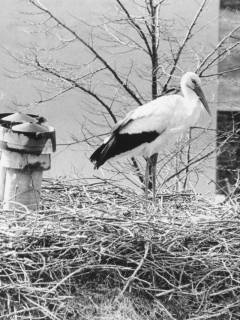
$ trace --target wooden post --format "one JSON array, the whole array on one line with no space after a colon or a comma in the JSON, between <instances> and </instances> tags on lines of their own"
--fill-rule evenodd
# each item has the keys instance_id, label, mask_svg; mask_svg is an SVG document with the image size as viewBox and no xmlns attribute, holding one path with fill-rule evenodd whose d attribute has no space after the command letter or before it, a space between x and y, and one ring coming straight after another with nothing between
<instances>
[{"instance_id":1,"label":"wooden post","mask_svg":"<svg viewBox=\"0 0 240 320\"><path fill-rule=\"evenodd\" d=\"M0 163L0 201L3 201L4 197L5 184L6 174L6 168L1 165L1 160ZM0 160L1 158L1 151L0 153Z\"/></svg>"},{"instance_id":2,"label":"wooden post","mask_svg":"<svg viewBox=\"0 0 240 320\"><path fill-rule=\"evenodd\" d=\"M49 126L41 125L30 117L20 113L16 113L4 118L0 117L0 201L2 201L4 210L22 209L25 205L28 209L35 210L39 209L39 205L42 179L43 171L50 169L50 154L56 150L55 129Z\"/></svg>"},{"instance_id":3,"label":"wooden post","mask_svg":"<svg viewBox=\"0 0 240 320\"><path fill-rule=\"evenodd\" d=\"M44 170L48 170L50 167L50 154L38 155L34 155L15 152L4 150L2 151L1 164L5 171L5 176L4 191L3 200L4 204L3 208L6 210L10 210L23 207L20 204L27 206L30 210L35 210L39 209L39 204L43 171Z\"/></svg>"},{"instance_id":4,"label":"wooden post","mask_svg":"<svg viewBox=\"0 0 240 320\"><path fill-rule=\"evenodd\" d=\"M35 210L39 210L39 204L41 188L43 170L31 170L27 169L23 170L7 168L6 171L6 178L5 183L4 198L3 209L6 210L21 209L25 205L28 209Z\"/></svg>"}]
</instances>

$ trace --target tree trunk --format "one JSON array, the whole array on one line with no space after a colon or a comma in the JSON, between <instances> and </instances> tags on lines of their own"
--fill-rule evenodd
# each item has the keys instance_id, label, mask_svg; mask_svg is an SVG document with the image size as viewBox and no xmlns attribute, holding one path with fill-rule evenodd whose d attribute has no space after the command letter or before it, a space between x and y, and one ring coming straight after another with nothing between
<instances>
[{"instance_id":1,"label":"tree trunk","mask_svg":"<svg viewBox=\"0 0 240 320\"><path fill-rule=\"evenodd\" d=\"M151 0L150 3L151 10L152 24L152 31L151 35L152 47L152 58L151 56L152 62L152 100L156 99L158 95L157 75L158 65L158 43L159 39L158 34L159 30L158 21L158 15L159 5L154 5L153 0ZM156 168L157 164L158 154L154 154L149 158L150 163L149 170L149 178L150 176L148 187L149 190L152 190L153 186L153 181L156 181Z\"/></svg>"}]
</instances>

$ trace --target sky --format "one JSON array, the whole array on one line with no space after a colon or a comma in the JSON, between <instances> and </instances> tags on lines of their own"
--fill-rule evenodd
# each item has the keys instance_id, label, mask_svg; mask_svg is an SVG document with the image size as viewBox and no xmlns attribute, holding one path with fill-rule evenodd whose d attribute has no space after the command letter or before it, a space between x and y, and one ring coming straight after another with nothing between
<instances>
[{"instance_id":1,"label":"sky","mask_svg":"<svg viewBox=\"0 0 240 320\"><path fill-rule=\"evenodd\" d=\"M93 149L85 145L76 145L67 148L59 145L72 141L72 135L82 139L81 127L89 123L86 119L86 110L88 106L84 97L76 91L72 91L52 101L36 106L33 102L39 99L38 87L40 83L26 77L18 77L19 66L10 54L24 54L25 46L29 46L36 40L34 35L29 28L29 21L36 18L28 14L31 10L26 0L1 0L0 23L0 37L1 41L0 54L0 104L1 112L20 110L26 112L40 114L48 119L49 124L56 128L58 148L56 153L52 157L52 169L46 174L50 176L91 177L95 174L88 159ZM105 14L109 19L115 11L116 7L113 0L41 0L43 4L51 10L63 21L75 26L81 35L86 36L86 31L83 26L79 27L79 21L83 20L90 24L96 25L102 21L101 17ZM218 0L211 0L203 14L200 23L197 27L198 33L192 49L199 48L204 51L212 48L218 40ZM181 31L189 24L202 1L198 0L178 0L178 7L175 1L169 0L161 12L161 19L172 19L176 32L175 37L181 39L182 35ZM79 65L86 63L89 58L88 53L82 48L73 45L71 51L66 53L67 59ZM216 93L214 85L210 87L204 83L210 103L214 102ZM43 36L40 40L45 47L50 49L52 44L50 37L46 41ZM119 62L123 67L126 62L126 58L119 58ZM187 72L189 60L182 62ZM28 104L28 108L16 106ZM134 58L141 60L141 55ZM49 84L45 83L46 89Z\"/></svg>"}]
</instances>

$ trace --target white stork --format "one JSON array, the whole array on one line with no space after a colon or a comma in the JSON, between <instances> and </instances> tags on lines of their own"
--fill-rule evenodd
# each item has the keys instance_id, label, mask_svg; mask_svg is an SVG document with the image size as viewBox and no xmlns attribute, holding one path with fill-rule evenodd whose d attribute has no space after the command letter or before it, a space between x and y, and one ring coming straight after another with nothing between
<instances>
[{"instance_id":1,"label":"white stork","mask_svg":"<svg viewBox=\"0 0 240 320\"><path fill-rule=\"evenodd\" d=\"M181 79L181 89L183 96L176 94L162 96L137 108L129 113L113 127L111 134L105 140L101 146L91 155L90 160L95 163L96 170L108 160L114 157L128 155L132 156L141 155L148 159L154 154L159 152L164 146L168 139L174 139L196 123L200 116L201 111L205 108L207 112L211 115L207 101L200 86L201 82L197 74L190 72L186 72ZM149 179L148 173L149 169L149 162L147 159L147 164L145 179L146 195ZM153 181L153 194L155 198L155 181Z\"/></svg>"}]
</instances>

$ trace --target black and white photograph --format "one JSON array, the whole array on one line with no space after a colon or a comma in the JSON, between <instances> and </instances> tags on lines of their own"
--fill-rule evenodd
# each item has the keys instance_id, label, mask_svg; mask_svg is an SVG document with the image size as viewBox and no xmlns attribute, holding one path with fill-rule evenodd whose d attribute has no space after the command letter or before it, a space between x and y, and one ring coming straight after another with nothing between
<instances>
[{"instance_id":1,"label":"black and white photograph","mask_svg":"<svg viewBox=\"0 0 240 320\"><path fill-rule=\"evenodd\" d=\"M240 0L0 0L1 7L0 14L0 320L240 320Z\"/></svg>"}]
</instances>

